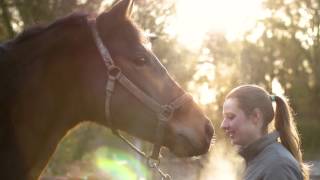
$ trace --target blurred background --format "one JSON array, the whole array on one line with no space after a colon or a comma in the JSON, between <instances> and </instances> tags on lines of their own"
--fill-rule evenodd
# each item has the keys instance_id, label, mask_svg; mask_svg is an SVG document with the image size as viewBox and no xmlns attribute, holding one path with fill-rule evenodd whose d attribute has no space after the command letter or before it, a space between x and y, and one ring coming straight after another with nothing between
<instances>
[{"instance_id":1,"label":"blurred background","mask_svg":"<svg viewBox=\"0 0 320 180\"><path fill-rule=\"evenodd\" d=\"M197 179L204 180L239 180L243 171L243 163L228 142L219 128L221 120L221 109L225 94L235 86L245 83L253 83L263 86L270 92L287 96L291 101L295 116L302 139L305 161L312 164L312 179L320 179L320 33L320 0L210 0L135 0L133 19L144 31L148 35L152 36L153 50L174 78L187 90L192 93L194 97L215 125L217 140L215 145L207 155L185 159L178 159L164 149L161 168L175 179L193 180ZM69 132L57 149L42 176L42 180L51 179L99 179L130 180L157 179L157 174L146 166L144 161L117 138L112 135L109 130L94 124L86 123ZM98 14L108 9L114 1L110 0L0 0L0 43L8 40L29 27L39 24L48 24L56 19L77 11ZM146 151L150 150L151 144L131 138L135 144Z\"/></svg>"}]
</instances>

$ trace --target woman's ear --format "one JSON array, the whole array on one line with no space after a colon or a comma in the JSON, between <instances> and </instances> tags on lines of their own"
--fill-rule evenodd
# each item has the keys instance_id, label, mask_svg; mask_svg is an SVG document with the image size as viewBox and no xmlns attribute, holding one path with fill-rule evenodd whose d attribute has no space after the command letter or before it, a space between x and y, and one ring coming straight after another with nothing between
<instances>
[{"instance_id":1,"label":"woman's ear","mask_svg":"<svg viewBox=\"0 0 320 180\"><path fill-rule=\"evenodd\" d=\"M262 128L263 124L263 116L262 112L259 108L255 108L252 112L250 116L251 120L252 120L253 124L255 124L257 127Z\"/></svg>"}]
</instances>

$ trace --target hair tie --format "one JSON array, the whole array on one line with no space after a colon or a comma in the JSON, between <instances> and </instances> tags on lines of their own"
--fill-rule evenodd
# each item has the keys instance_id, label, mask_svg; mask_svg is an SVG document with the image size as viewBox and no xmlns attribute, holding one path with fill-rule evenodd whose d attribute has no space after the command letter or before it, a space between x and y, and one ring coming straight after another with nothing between
<instances>
[{"instance_id":1,"label":"hair tie","mask_svg":"<svg viewBox=\"0 0 320 180\"><path fill-rule=\"evenodd\" d=\"M274 95L270 95L270 98L272 102L275 102L276 100L276 96Z\"/></svg>"}]
</instances>

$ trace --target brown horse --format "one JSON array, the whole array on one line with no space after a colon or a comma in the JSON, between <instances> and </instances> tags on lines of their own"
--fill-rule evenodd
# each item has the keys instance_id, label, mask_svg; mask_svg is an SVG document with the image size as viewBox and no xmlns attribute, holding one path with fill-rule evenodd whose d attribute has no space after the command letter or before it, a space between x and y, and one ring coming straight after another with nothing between
<instances>
[{"instance_id":1,"label":"brown horse","mask_svg":"<svg viewBox=\"0 0 320 180\"><path fill-rule=\"evenodd\" d=\"M29 29L14 39L3 44L0 48L0 118L1 122L0 135L0 179L13 180L32 180L38 178L59 142L68 131L83 121L91 121L107 127L112 122L112 129L119 129L142 139L155 143L157 139L158 115L139 98L120 83L116 82L109 105L110 107L111 119L106 117L106 83L110 81L108 70L105 65L100 51L97 47L90 24L95 23L98 34L109 51L114 63L121 71L140 91L160 104L169 104L185 94L184 90L173 80L160 62L145 45L146 41L142 36L140 31L130 19L132 0L122 0L115 5L107 12L103 13L93 20L88 20L87 15L79 14L74 14L59 20L47 26ZM184 157L203 154L207 152L213 135L213 126L194 101L190 100L175 109L172 114L163 131L161 145L168 147L175 155Z\"/></svg>"}]
</instances>

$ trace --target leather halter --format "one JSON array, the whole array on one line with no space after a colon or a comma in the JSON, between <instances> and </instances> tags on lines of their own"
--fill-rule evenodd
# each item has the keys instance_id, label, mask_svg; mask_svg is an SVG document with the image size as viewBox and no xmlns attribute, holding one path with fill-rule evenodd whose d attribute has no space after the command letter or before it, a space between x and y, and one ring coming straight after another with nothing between
<instances>
[{"instance_id":1,"label":"leather halter","mask_svg":"<svg viewBox=\"0 0 320 180\"><path fill-rule=\"evenodd\" d=\"M145 93L133 83L122 73L120 68L116 66L108 50L104 45L96 27L96 22L91 20L90 24L91 30L93 34L96 45L104 62L107 69L108 75L108 80L106 84L105 114L107 122L113 133L118 136L131 146L135 150L140 154L148 158L151 158L155 160L159 161L159 155L161 147L163 143L164 129L167 125L168 121L172 118L174 111L183 105L187 102L192 100L192 95L185 93L168 104L162 105L152 98ZM156 114L158 119L156 133L155 141L152 154L150 157L147 157L144 153L140 151L129 142L121 136L117 129L113 125L111 120L110 109L110 101L114 88L116 81L118 82L130 92L140 101L149 108Z\"/></svg>"}]
</instances>

